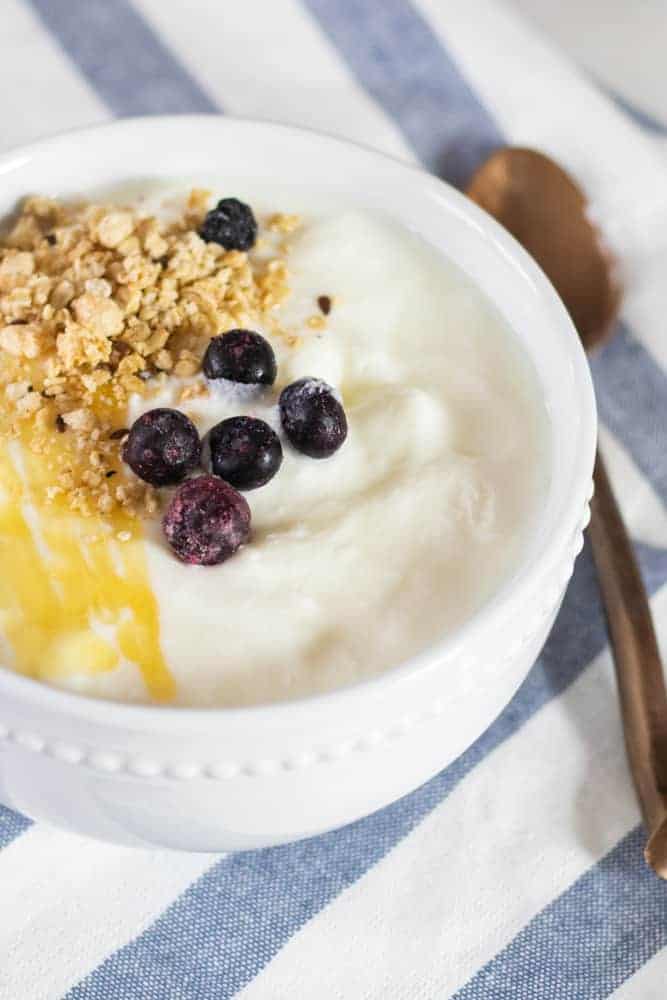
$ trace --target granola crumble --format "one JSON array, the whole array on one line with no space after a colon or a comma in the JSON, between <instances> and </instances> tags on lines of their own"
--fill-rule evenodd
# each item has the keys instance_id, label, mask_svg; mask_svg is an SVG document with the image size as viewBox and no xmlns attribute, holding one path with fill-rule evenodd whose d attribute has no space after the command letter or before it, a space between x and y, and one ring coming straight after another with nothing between
<instances>
[{"instance_id":1,"label":"granola crumble","mask_svg":"<svg viewBox=\"0 0 667 1000\"><path fill-rule=\"evenodd\" d=\"M59 502L82 514L110 514L120 508L131 514L156 512L158 503L155 492L125 472L120 454L127 431L126 409L130 395L152 396L170 378L189 379L179 393L181 403L208 393L205 382L197 379L208 340L229 328L261 325L273 335L293 341L293 335L281 329L277 313L289 294L289 276L282 248L275 238L262 240L262 252L249 254L204 242L196 231L207 210L210 192L194 188L179 219L166 223L127 207L87 203L68 204L41 197L26 197L9 231L0 240L0 392L4 398L0 435L19 437L32 452L46 457L51 478L44 488L45 502ZM301 224L297 216L275 214L266 222L269 234L290 234Z\"/></svg>"},{"instance_id":2,"label":"granola crumble","mask_svg":"<svg viewBox=\"0 0 667 1000\"><path fill-rule=\"evenodd\" d=\"M301 216L294 214L276 213L269 218L268 228L273 232L288 235L294 232L302 225Z\"/></svg>"},{"instance_id":3,"label":"granola crumble","mask_svg":"<svg viewBox=\"0 0 667 1000\"><path fill-rule=\"evenodd\" d=\"M323 330L326 326L326 321L324 316L317 314L312 314L306 321L306 325L311 329L318 330Z\"/></svg>"}]
</instances>

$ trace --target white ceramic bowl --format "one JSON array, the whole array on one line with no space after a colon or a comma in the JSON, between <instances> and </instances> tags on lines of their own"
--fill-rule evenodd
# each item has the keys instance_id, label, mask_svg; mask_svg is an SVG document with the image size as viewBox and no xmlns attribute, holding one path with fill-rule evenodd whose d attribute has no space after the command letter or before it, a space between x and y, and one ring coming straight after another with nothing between
<instances>
[{"instance_id":1,"label":"white ceramic bowl","mask_svg":"<svg viewBox=\"0 0 667 1000\"><path fill-rule=\"evenodd\" d=\"M456 191L422 171L333 138L278 125L203 116L128 120L56 137L0 158L0 215L28 192L66 195L135 178L181 178L221 170L259 184L302 185L352 197L414 229L467 272L506 317L535 364L552 422L551 484L545 506L517 572L466 626L419 656L380 677L334 693L285 704L237 709L171 709L112 704L58 691L0 668L0 800L29 816L114 842L212 851L276 844L333 828L378 809L418 786L461 754L495 718L527 673L548 634L581 544L590 493L596 431L594 398L587 364L567 313L541 271L505 231Z\"/></svg>"}]
</instances>

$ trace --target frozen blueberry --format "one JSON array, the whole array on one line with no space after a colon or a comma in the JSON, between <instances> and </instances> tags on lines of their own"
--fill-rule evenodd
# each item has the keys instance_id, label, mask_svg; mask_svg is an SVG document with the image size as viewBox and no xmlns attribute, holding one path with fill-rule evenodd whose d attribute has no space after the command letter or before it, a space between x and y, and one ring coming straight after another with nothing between
<instances>
[{"instance_id":1,"label":"frozen blueberry","mask_svg":"<svg viewBox=\"0 0 667 1000\"><path fill-rule=\"evenodd\" d=\"M206 463L210 471L240 490L250 490L263 486L276 474L282 462L282 448L279 438L270 426L262 420L246 416L238 416L223 420L211 430L205 441Z\"/></svg>"},{"instance_id":2,"label":"frozen blueberry","mask_svg":"<svg viewBox=\"0 0 667 1000\"><path fill-rule=\"evenodd\" d=\"M207 348L203 362L203 370L208 379L224 379L247 384L262 384L271 385L275 380L277 371L275 355L271 346L266 339L259 334L248 330L236 329L212 338Z\"/></svg>"},{"instance_id":3,"label":"frozen blueberry","mask_svg":"<svg viewBox=\"0 0 667 1000\"><path fill-rule=\"evenodd\" d=\"M216 207L208 212L198 233L205 242L216 242L228 250L236 249L243 251L248 250L254 245L257 233L257 224L253 213L250 207L244 203L234 198L226 198L219 201Z\"/></svg>"},{"instance_id":4,"label":"frozen blueberry","mask_svg":"<svg viewBox=\"0 0 667 1000\"><path fill-rule=\"evenodd\" d=\"M137 419L130 430L123 448L123 459L141 479L155 486L177 484L190 472L196 468L200 460L201 444L198 432L192 422L181 411L165 408L156 408L145 413Z\"/></svg>"},{"instance_id":5,"label":"frozen blueberry","mask_svg":"<svg viewBox=\"0 0 667 1000\"><path fill-rule=\"evenodd\" d=\"M347 422L345 413L341 404L336 398L331 387L324 382L313 378L303 378L286 387L281 393L279 402L282 425L289 440L297 450L313 458L321 459L329 457L343 444L347 435Z\"/></svg>"},{"instance_id":6,"label":"frozen blueberry","mask_svg":"<svg viewBox=\"0 0 667 1000\"><path fill-rule=\"evenodd\" d=\"M244 497L224 481L214 476L203 475L189 480L178 488L163 518L163 529L168 542L179 559L186 563L200 565L213 565L223 562L236 552L249 538L251 517L250 509Z\"/></svg>"}]
</instances>

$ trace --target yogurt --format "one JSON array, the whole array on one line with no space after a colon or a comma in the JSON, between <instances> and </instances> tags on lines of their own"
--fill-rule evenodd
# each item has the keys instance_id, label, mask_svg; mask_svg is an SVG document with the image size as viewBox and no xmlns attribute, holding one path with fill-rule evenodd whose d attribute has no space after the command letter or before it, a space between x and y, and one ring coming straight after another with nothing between
<instances>
[{"instance_id":1,"label":"yogurt","mask_svg":"<svg viewBox=\"0 0 667 1000\"><path fill-rule=\"evenodd\" d=\"M184 408L202 434L224 418L245 413L266 420L281 436L285 456L278 474L264 487L246 494L252 513L252 540L230 559L217 567L192 567L178 562L165 544L158 520L146 522L144 548L150 585L158 608L160 645L174 682L173 704L195 706L242 706L299 698L349 685L397 666L456 629L478 611L516 567L547 490L549 428L535 373L501 316L456 266L417 237L388 221L342 205L328 215L308 214L301 229L290 237L289 269L292 295L281 311L281 322L298 333L293 342L273 341L279 376L273 389L214 383L208 396L177 403L185 381L169 379L157 397L132 399L129 419L156 405ZM282 433L276 399L285 384L310 375L333 385L346 410L349 431L344 445L330 458L319 462L294 451ZM123 701L151 700L136 665L124 658L113 670L68 672L50 681L86 694ZM308 324L322 295L333 305L322 326Z\"/></svg>"}]
</instances>

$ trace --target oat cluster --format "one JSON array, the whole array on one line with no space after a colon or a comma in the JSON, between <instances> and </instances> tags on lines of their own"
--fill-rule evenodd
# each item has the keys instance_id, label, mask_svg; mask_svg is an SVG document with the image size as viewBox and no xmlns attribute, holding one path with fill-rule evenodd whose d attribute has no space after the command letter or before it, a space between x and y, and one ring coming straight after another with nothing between
<instances>
[{"instance_id":1,"label":"oat cluster","mask_svg":"<svg viewBox=\"0 0 667 1000\"><path fill-rule=\"evenodd\" d=\"M156 510L157 501L150 488L125 473L119 454L125 434L124 417L131 394L152 395L169 379L178 378L181 402L207 391L203 378L197 378L209 338L229 329L262 326L272 335L294 338L279 326L278 309L289 294L288 270L277 236L291 233L298 225L296 217L277 214L266 221L267 237L251 255L202 241L197 231L207 210L208 192L193 190L179 218L166 223L130 208L90 203L67 204L40 197L28 197L0 242L0 392L4 395L2 433L21 437L35 453L48 453L52 475L45 492L50 501L57 497L82 514L109 513L119 506L130 512Z\"/></svg>"}]
</instances>

